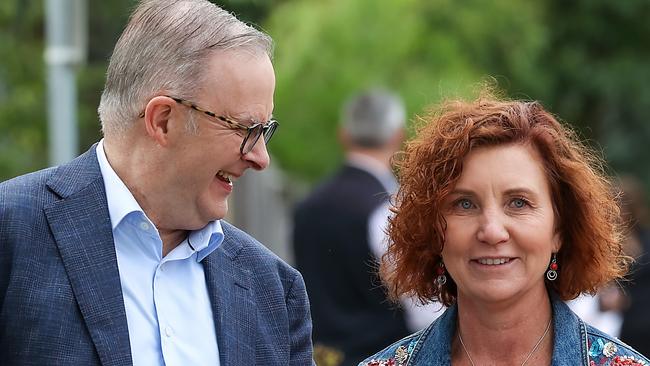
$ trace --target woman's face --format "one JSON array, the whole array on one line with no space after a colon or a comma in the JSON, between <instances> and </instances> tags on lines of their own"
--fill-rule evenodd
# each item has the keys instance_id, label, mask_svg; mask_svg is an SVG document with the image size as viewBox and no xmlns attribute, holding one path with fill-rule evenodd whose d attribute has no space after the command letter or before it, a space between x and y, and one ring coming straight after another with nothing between
<instances>
[{"instance_id":1,"label":"woman's face","mask_svg":"<svg viewBox=\"0 0 650 366\"><path fill-rule=\"evenodd\" d=\"M463 160L463 172L452 192L445 202L445 215L447 226L442 256L448 272L457 284L459 299L464 297L469 301L493 303L512 300L530 293L541 293L544 289L544 275L549 263L552 252L557 252L560 247L559 235L555 230L555 217L547 178L538 154L531 146L518 144L476 148Z\"/></svg>"}]
</instances>

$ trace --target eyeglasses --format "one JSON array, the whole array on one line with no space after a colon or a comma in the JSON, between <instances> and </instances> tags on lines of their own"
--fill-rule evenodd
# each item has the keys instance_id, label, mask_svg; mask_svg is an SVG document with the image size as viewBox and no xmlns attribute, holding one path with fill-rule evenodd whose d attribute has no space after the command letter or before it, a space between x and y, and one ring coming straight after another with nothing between
<instances>
[{"instance_id":1,"label":"eyeglasses","mask_svg":"<svg viewBox=\"0 0 650 366\"><path fill-rule=\"evenodd\" d=\"M180 104L202 113L212 118L225 123L230 129L236 130L247 131L240 147L240 153L243 155L248 154L254 147L262 135L264 136L264 142L266 145L273 135L279 124L276 120L271 120L265 123L256 123L250 126L247 126L223 116L216 115L215 113L202 109L193 103L183 99L170 96L165 96ZM139 117L144 117L144 111Z\"/></svg>"}]
</instances>

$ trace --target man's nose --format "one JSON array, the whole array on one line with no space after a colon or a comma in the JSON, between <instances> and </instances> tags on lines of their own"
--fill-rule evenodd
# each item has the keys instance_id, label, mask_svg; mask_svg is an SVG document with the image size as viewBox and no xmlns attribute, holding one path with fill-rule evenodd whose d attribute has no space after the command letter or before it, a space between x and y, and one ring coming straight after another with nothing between
<instances>
[{"instance_id":1,"label":"man's nose","mask_svg":"<svg viewBox=\"0 0 650 366\"><path fill-rule=\"evenodd\" d=\"M267 168L270 163L270 159L263 136L255 143L255 145L251 151L243 155L243 159L249 163L252 168L259 171Z\"/></svg>"}]
</instances>

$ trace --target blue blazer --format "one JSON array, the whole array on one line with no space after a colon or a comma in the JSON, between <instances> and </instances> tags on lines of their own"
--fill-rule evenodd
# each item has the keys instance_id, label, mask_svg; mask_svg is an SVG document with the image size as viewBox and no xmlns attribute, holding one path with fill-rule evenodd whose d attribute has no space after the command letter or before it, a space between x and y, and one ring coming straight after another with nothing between
<instances>
[{"instance_id":1,"label":"blue blazer","mask_svg":"<svg viewBox=\"0 0 650 366\"><path fill-rule=\"evenodd\" d=\"M131 352L128 328L103 180L94 147L68 164L18 177L0 184L0 365L132 365ZM312 365L311 323L308 299L301 275L247 234L227 223L222 222L225 238L221 246L203 260L207 284L211 301L222 366L241 365Z\"/></svg>"}]
</instances>

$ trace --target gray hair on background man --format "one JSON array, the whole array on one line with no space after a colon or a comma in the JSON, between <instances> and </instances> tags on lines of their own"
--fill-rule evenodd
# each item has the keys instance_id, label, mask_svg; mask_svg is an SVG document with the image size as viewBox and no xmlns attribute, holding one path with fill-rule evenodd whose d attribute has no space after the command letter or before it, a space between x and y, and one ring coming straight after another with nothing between
<instances>
[{"instance_id":1,"label":"gray hair on background man","mask_svg":"<svg viewBox=\"0 0 650 366\"><path fill-rule=\"evenodd\" d=\"M138 118L149 99L163 92L185 99L194 100L203 87L202 74L207 66L206 61L211 52L222 50L243 49L255 53L265 53L271 59L272 41L269 36L238 20L231 14L206 0L142 0L133 14L129 23L117 43L109 63L105 87L102 94L98 110L104 135L121 134L128 130ZM194 121L189 119L188 130L195 130Z\"/></svg>"},{"instance_id":2,"label":"gray hair on background man","mask_svg":"<svg viewBox=\"0 0 650 366\"><path fill-rule=\"evenodd\" d=\"M342 111L341 122L342 128L346 131L353 142L360 146L370 148L380 147L389 142L394 135L404 127L406 119L406 112L403 103L399 97L385 90L379 89L372 89L352 97L347 101Z\"/></svg>"}]
</instances>

